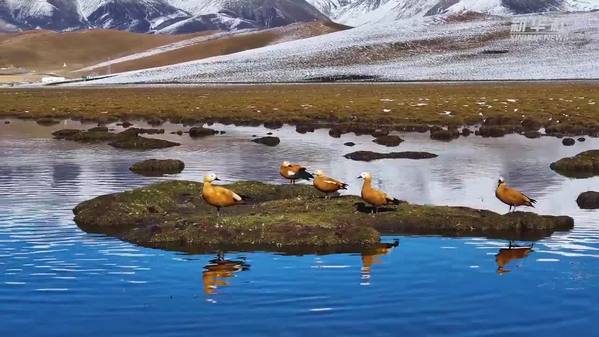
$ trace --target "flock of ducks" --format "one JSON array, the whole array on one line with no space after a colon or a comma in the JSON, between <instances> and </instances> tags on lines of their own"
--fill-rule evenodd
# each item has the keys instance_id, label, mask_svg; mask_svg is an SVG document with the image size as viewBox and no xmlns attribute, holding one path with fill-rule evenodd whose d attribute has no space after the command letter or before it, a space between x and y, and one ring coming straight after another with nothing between
<instances>
[{"instance_id":1,"label":"flock of ducks","mask_svg":"<svg viewBox=\"0 0 599 337\"><path fill-rule=\"evenodd\" d=\"M347 189L348 184L325 175L323 171L317 170L312 174L308 172L306 168L298 164L292 164L285 160L281 165L279 171L281 176L289 181L291 184L295 184L297 180L313 180L313 186L319 191L325 193L325 199L328 199L332 193ZM245 202L248 198L238 194L231 190L221 186L215 186L212 182L221 180L213 173L204 177L202 195L203 199L210 205L215 207L217 211L217 216L221 216L221 208L231 206ZM363 183L361 191L361 197L364 201L372 206L372 211L373 215L377 213L379 207L392 204L397 205L401 202L392 196L379 189L372 186L372 175L367 172L363 172L357 179L363 179ZM508 212L515 211L517 207L522 206L534 207L536 200L532 199L516 189L508 186L503 178L499 178L495 194L498 199L510 207Z\"/></svg>"}]
</instances>

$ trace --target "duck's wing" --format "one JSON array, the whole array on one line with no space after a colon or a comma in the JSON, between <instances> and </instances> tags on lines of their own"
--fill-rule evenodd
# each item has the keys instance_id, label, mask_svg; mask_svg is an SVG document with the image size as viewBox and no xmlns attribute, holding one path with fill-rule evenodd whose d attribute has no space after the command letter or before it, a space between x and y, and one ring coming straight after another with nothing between
<instances>
[{"instance_id":1,"label":"duck's wing","mask_svg":"<svg viewBox=\"0 0 599 337\"><path fill-rule=\"evenodd\" d=\"M222 187L215 187L215 190L219 197L233 201L238 202L242 201L243 199L241 196L230 190L226 188Z\"/></svg>"},{"instance_id":2,"label":"duck's wing","mask_svg":"<svg viewBox=\"0 0 599 337\"><path fill-rule=\"evenodd\" d=\"M326 177L323 177L322 181L327 184L333 185L340 189L346 189L348 185L347 184L332 178L328 177L324 176Z\"/></svg>"},{"instance_id":3,"label":"duck's wing","mask_svg":"<svg viewBox=\"0 0 599 337\"><path fill-rule=\"evenodd\" d=\"M506 192L509 196L510 199L531 207L535 207L532 205L537 201L527 196L518 190L514 188L506 188Z\"/></svg>"}]
</instances>

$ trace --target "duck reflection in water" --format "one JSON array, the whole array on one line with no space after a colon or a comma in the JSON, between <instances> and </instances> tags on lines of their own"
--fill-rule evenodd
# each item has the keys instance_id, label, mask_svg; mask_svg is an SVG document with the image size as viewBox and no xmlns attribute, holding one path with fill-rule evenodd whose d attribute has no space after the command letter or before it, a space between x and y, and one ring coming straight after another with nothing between
<instances>
[{"instance_id":1,"label":"duck reflection in water","mask_svg":"<svg viewBox=\"0 0 599 337\"><path fill-rule=\"evenodd\" d=\"M500 249L496 256L497 270L497 274L501 274L512 271L504 268L511 261L515 259L523 259L528 257L529 253L534 251L532 249L534 245L532 242L529 246L519 246L514 244L511 240L508 247Z\"/></svg>"},{"instance_id":2,"label":"duck reflection in water","mask_svg":"<svg viewBox=\"0 0 599 337\"><path fill-rule=\"evenodd\" d=\"M361 285L368 286L370 285L371 274L372 266L376 264L383 264L379 257L386 255L399 245L399 240L395 239L392 243L380 243L377 247L363 251L361 254L362 265L361 270Z\"/></svg>"},{"instance_id":3,"label":"duck reflection in water","mask_svg":"<svg viewBox=\"0 0 599 337\"><path fill-rule=\"evenodd\" d=\"M210 295L216 294L219 287L229 286L229 282L226 281L227 278L233 278L237 272L249 270L250 266L243 259L237 260L228 260L224 258L224 253L219 252L216 258L210 261L204 268L203 275L203 286L205 294Z\"/></svg>"}]
</instances>

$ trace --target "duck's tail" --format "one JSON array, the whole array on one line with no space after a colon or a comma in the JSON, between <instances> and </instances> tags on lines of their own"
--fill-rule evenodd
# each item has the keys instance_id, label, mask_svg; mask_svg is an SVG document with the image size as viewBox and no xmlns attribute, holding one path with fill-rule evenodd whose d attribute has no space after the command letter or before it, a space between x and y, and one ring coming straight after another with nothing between
<instances>
[{"instance_id":1,"label":"duck's tail","mask_svg":"<svg viewBox=\"0 0 599 337\"><path fill-rule=\"evenodd\" d=\"M536 200L531 198L527 196L525 197L528 199L527 206L535 208L534 204L538 203L537 202Z\"/></svg>"},{"instance_id":2,"label":"duck's tail","mask_svg":"<svg viewBox=\"0 0 599 337\"><path fill-rule=\"evenodd\" d=\"M296 176L297 178L295 179L299 179L310 180L314 178L314 176L310 173L305 170L307 169L303 169L299 171Z\"/></svg>"},{"instance_id":3,"label":"duck's tail","mask_svg":"<svg viewBox=\"0 0 599 337\"><path fill-rule=\"evenodd\" d=\"M347 189L349 185L345 183L341 183L341 185L340 189L344 190L348 190Z\"/></svg>"}]
</instances>

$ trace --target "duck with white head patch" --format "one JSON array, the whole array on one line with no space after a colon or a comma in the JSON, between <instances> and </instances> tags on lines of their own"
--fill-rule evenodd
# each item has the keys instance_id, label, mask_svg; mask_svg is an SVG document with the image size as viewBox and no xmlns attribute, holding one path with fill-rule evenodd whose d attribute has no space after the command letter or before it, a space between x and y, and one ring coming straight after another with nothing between
<instances>
[{"instance_id":1,"label":"duck with white head patch","mask_svg":"<svg viewBox=\"0 0 599 337\"><path fill-rule=\"evenodd\" d=\"M495 194L498 199L509 206L508 212L515 211L516 207L523 206L534 207L536 200L532 199L516 189L508 186L502 176L498 179L498 183Z\"/></svg>"},{"instance_id":2,"label":"duck with white head patch","mask_svg":"<svg viewBox=\"0 0 599 337\"><path fill-rule=\"evenodd\" d=\"M214 186L212 183L215 181L221 181L214 173L212 173L204 177L203 184L202 196L205 201L210 205L216 207L217 211L217 216L221 216L220 211L222 207L227 207L242 203L244 202L245 198L228 189L221 186Z\"/></svg>"},{"instance_id":3,"label":"duck with white head patch","mask_svg":"<svg viewBox=\"0 0 599 337\"><path fill-rule=\"evenodd\" d=\"M372 187L372 178L371 174L367 172L363 172L358 178L364 180L361 192L361 196L363 200L373 206L373 214L377 213L379 207L382 206L391 204L398 205L400 201L379 189Z\"/></svg>"},{"instance_id":4,"label":"duck with white head patch","mask_svg":"<svg viewBox=\"0 0 599 337\"><path fill-rule=\"evenodd\" d=\"M334 193L340 190L346 190L348 186L346 183L337 180L326 176L322 170L316 170L314 173L315 177L313 181L314 187L321 192L325 193L325 199L328 199L330 193Z\"/></svg>"},{"instance_id":5,"label":"duck with white head patch","mask_svg":"<svg viewBox=\"0 0 599 337\"><path fill-rule=\"evenodd\" d=\"M289 180L291 184L295 184L296 180L302 179L307 180L313 179L314 177L313 175L306 171L306 168L298 164L292 164L288 161L284 161L280 167L280 175L285 178Z\"/></svg>"}]
</instances>

